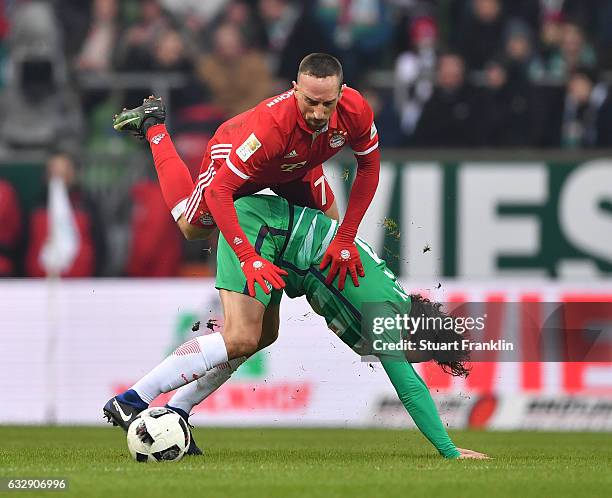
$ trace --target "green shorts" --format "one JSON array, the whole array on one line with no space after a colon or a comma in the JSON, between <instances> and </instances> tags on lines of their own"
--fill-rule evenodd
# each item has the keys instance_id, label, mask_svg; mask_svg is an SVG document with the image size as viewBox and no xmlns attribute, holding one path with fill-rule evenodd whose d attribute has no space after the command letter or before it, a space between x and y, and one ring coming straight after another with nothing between
<instances>
[{"instance_id":1,"label":"green shorts","mask_svg":"<svg viewBox=\"0 0 612 498\"><path fill-rule=\"evenodd\" d=\"M235 200L235 206L238 216L239 222L249 241L255 248L256 252L266 259L277 264L279 255L287 238L287 231L289 220L289 207L287 201L278 197L262 195L255 195ZM215 287L219 289L223 289L249 295L245 276L241 268L240 262L232 249L223 236L219 234L217 253L217 271ZM270 294L266 294L259 285L255 284L256 294L255 298L266 307L270 304L280 304L283 291L272 289Z\"/></svg>"}]
</instances>

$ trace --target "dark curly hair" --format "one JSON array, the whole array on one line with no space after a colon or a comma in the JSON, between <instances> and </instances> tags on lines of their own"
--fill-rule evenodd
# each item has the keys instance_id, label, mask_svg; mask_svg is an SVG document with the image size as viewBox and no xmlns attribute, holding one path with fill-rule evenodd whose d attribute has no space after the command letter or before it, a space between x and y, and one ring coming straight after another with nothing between
<instances>
[{"instance_id":1,"label":"dark curly hair","mask_svg":"<svg viewBox=\"0 0 612 498\"><path fill-rule=\"evenodd\" d=\"M458 350L460 351L432 351L428 359L432 359L441 367L444 372L453 376L459 376L468 377L470 369L465 366L465 362L469 360L469 351ZM432 318L441 320L430 320L429 323L440 324L447 322L450 315L441 309L442 304L437 302L433 302L419 294L410 294L411 304L410 317L422 317L426 319ZM444 327L439 327L434 329L428 328L426 331L422 330L416 330L412 335L412 340L417 341L422 338L435 341L440 344L447 343L451 343L458 339L459 334L452 329L448 329ZM466 334L462 334L461 337L466 339Z\"/></svg>"}]
</instances>

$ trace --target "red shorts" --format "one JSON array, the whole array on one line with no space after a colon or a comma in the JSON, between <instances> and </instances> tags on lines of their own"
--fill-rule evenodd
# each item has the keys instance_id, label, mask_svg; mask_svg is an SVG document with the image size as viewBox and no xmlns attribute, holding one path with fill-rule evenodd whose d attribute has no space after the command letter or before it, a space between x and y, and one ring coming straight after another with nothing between
<instances>
[{"instance_id":1,"label":"red shorts","mask_svg":"<svg viewBox=\"0 0 612 498\"><path fill-rule=\"evenodd\" d=\"M290 203L315 209L325 212L332 206L335 196L324 174L322 165L318 165L306 172L304 176L291 182L273 185L258 184L248 181L235 193L235 198L251 195L264 189L269 188L278 195L288 200ZM217 170L221 167L225 160L224 158L211 158L210 150L207 150L197 182L191 196L188 200L184 214L190 224L201 227L209 228L215 225L208 211L204 198L204 190L212 181Z\"/></svg>"}]
</instances>

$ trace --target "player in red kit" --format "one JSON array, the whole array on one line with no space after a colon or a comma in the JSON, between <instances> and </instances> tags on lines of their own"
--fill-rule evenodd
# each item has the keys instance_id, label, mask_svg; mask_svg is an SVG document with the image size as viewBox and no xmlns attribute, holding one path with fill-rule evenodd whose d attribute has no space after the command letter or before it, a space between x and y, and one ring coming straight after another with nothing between
<instances>
[{"instance_id":1,"label":"player in red kit","mask_svg":"<svg viewBox=\"0 0 612 498\"><path fill-rule=\"evenodd\" d=\"M282 277L285 272L260 256L240 227L233 203L233 199L268 188L293 203L321 210L333 218L338 217L333 194L323 174L322 163L332 157L346 145L351 147L358 161L357 175L350 195L346 215L321 263L322 270L331 264L328 284L338 275L338 289L343 290L347 274L351 275L352 285L359 286L358 277L365 274L354 241L360 223L376 191L380 166L377 133L371 108L357 91L344 85L341 64L328 54L311 54L301 62L293 89L265 101L221 125L207 146L200 173L195 186L174 148L164 124L164 109L159 99L146 99L142 107L124 111L114 119L115 129L135 131L146 136L151 146L164 199L187 239L199 238L199 231L213 226L213 218L239 259L247 280L248 293L255 296L255 283L259 284L266 293L270 292L267 282L277 289L284 287Z\"/></svg>"}]
</instances>

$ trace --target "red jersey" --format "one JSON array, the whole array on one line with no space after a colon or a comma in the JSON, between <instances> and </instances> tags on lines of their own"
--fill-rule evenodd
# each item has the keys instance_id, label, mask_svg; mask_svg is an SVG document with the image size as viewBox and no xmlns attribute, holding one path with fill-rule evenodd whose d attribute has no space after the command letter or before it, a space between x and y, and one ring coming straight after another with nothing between
<instances>
[{"instance_id":1,"label":"red jersey","mask_svg":"<svg viewBox=\"0 0 612 498\"><path fill-rule=\"evenodd\" d=\"M348 144L357 155L365 155L378 147L378 138L371 108L359 92L346 86L336 108L325 128L316 132L309 128L300 111L293 90L284 93L263 102L254 108L229 120L218 129L211 141L210 148L218 151L227 146L231 151L226 159L227 166L241 178L264 185L290 182L304 176L307 170L322 164Z\"/></svg>"},{"instance_id":2,"label":"red jersey","mask_svg":"<svg viewBox=\"0 0 612 498\"><path fill-rule=\"evenodd\" d=\"M343 93L326 127L319 131L314 131L309 128L300 111L293 89L263 101L255 107L230 119L221 125L209 142L196 186L191 197L176 207L192 223L207 226L211 220L205 214L204 191L214 178L216 172L225 163L231 171L247 183L235 193L239 195L247 195L266 188L299 181L307 187L296 187L296 192L315 190L315 185L319 185L323 197L314 205L308 206L325 210L333 200L333 194L322 178L304 178L309 171L318 168L317 177L322 175L321 165L348 144L357 156L365 156L378 148L378 135L370 106L359 92L349 87L344 87ZM282 196L282 188L273 189ZM297 199L288 199L299 204Z\"/></svg>"}]
</instances>

